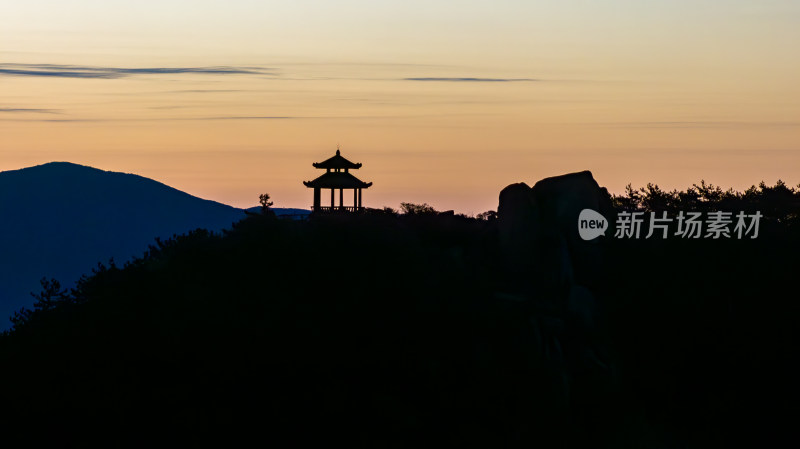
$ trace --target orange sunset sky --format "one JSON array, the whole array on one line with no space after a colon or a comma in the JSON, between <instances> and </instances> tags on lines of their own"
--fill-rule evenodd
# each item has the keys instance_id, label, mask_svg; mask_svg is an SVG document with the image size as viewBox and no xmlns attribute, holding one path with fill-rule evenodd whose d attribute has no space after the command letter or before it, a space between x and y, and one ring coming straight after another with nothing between
<instances>
[{"instance_id":1,"label":"orange sunset sky","mask_svg":"<svg viewBox=\"0 0 800 449\"><path fill-rule=\"evenodd\" d=\"M496 208L499 190L511 183L588 169L612 192L621 192L627 183L683 189L701 180L741 190L761 181L800 184L800 2L787 0L440 1L248 1L244 0L30 1L4 2L0 10L0 171L55 161L66 161L150 177L194 195L242 207L257 205L258 193L270 192L278 207L310 207L312 193L300 183L320 175L310 164L331 157L339 143L344 156L365 166L355 174L375 185L363 193L365 207L398 206L401 201L426 202L438 208L474 213Z\"/></svg>"}]
</instances>

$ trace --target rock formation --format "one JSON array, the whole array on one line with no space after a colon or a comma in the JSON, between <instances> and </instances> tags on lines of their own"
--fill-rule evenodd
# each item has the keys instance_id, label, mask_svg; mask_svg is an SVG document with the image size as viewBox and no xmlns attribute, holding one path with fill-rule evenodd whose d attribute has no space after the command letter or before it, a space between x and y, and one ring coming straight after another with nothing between
<instances>
[{"instance_id":1,"label":"rock formation","mask_svg":"<svg viewBox=\"0 0 800 449\"><path fill-rule=\"evenodd\" d=\"M571 394L574 374L592 372L606 379L611 373L610 366L606 360L604 343L599 337L599 304L603 283L608 281L606 254L609 240L613 238L615 215L608 190L600 187L588 170L544 179L530 187L523 183L512 184L501 191L498 210L498 231L505 264L506 284L507 290L496 295L500 299L515 299L528 307L533 334L537 336L530 344L540 346L540 351L547 358L558 381L554 381L554 388L560 390L565 402ZM609 220L606 234L593 240L583 240L578 233L578 216L583 209L593 209Z\"/></svg>"}]
</instances>

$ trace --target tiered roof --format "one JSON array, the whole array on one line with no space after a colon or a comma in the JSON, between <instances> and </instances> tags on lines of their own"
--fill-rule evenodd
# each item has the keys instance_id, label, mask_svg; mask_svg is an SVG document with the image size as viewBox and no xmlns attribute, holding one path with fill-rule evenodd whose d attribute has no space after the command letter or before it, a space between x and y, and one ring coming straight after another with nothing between
<instances>
[{"instance_id":1,"label":"tiered roof","mask_svg":"<svg viewBox=\"0 0 800 449\"><path fill-rule=\"evenodd\" d=\"M373 182L364 182L360 180L347 171L350 169L358 169L363 165L360 163L354 163L341 156L339 148L334 156L322 162L312 164L315 168L328 170L326 173L311 181L303 181L305 186L315 188L330 188L334 189L341 188L347 189L356 188L367 188L371 186Z\"/></svg>"}]
</instances>

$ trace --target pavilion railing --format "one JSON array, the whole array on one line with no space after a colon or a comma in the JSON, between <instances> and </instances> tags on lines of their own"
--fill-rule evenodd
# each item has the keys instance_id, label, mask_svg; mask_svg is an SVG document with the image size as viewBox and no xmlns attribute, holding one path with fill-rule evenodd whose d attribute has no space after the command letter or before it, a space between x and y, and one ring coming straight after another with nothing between
<instances>
[{"instance_id":1,"label":"pavilion railing","mask_svg":"<svg viewBox=\"0 0 800 449\"><path fill-rule=\"evenodd\" d=\"M345 212L354 212L360 210L361 208L354 206L321 206L317 207L311 206L312 211L323 212L338 212L336 211Z\"/></svg>"}]
</instances>

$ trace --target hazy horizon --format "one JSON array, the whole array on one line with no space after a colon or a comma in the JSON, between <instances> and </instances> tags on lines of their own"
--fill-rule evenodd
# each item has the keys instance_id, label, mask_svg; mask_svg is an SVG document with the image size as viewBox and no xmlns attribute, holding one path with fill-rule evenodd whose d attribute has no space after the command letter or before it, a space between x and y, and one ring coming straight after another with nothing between
<instances>
[{"instance_id":1,"label":"hazy horizon","mask_svg":"<svg viewBox=\"0 0 800 449\"><path fill-rule=\"evenodd\" d=\"M193 192L176 187L156 178L144 177L147 178L201 199L214 201L226 205L242 209L260 207L257 200L250 204L237 205L224 202L216 199L204 197ZM30 166L4 170L0 170L0 174L7 171L16 171L54 163L65 163L79 165L112 173L143 176L137 173L127 171L109 170L102 167L97 167L84 164L80 164L69 161L50 161ZM311 210L311 205L305 206L302 205L294 206L283 204L272 196L271 200L275 200L272 208L287 209L300 209ZM458 213L465 213L473 216L481 212L488 210L497 210L497 205L481 211L463 210L454 210ZM375 208L391 207L397 209L401 202L395 204L388 204L368 206ZM704 180L708 184L712 184L726 190L733 187L720 185ZM614 190L609 190L611 194L620 195L624 194L624 188L618 191ZM539 180L532 181L514 181L517 182L524 182L532 186ZM428 203L428 201L420 200L416 204ZM565 174L567 173L557 173L549 176L556 176ZM601 187L606 187L603 183L596 179ZM644 187L644 185L633 185L634 188ZM800 187L800 185L791 185L790 183L789 187ZM772 185L773 183L767 181L767 185ZM348 193L346 204L350 199ZM746 190L745 189L733 189L740 191ZM699 184L700 179L699 181L691 184ZM758 183L752 183L752 185L758 185ZM499 190L495 196L499 196ZM436 203L431 205L436 207ZM338 193L336 202L338 202ZM446 210L441 207L440 210ZM685 187L691 187L691 185Z\"/></svg>"},{"instance_id":2,"label":"hazy horizon","mask_svg":"<svg viewBox=\"0 0 800 449\"><path fill-rule=\"evenodd\" d=\"M800 4L786 0L760 2L728 1L579 2L465 1L408 2L236 1L229 2L168 0L156 7L142 2L44 1L7 4L0 19L0 170L13 170L56 160L146 176L196 196L240 207L254 207L259 193L269 192L279 207L309 208L312 194L301 182L320 175L310 164L329 158L340 144L344 157L365 164L355 175L375 185L363 193L365 207L397 206L402 201L431 204L438 209L474 213L497 208L497 194L505 185L590 169L599 184L618 194L628 182L638 187L652 181L665 189L683 189L702 180L741 191L763 180L770 185L780 178L793 187L800 183L800 85L800 60L793 56L800 37Z\"/></svg>"}]
</instances>

